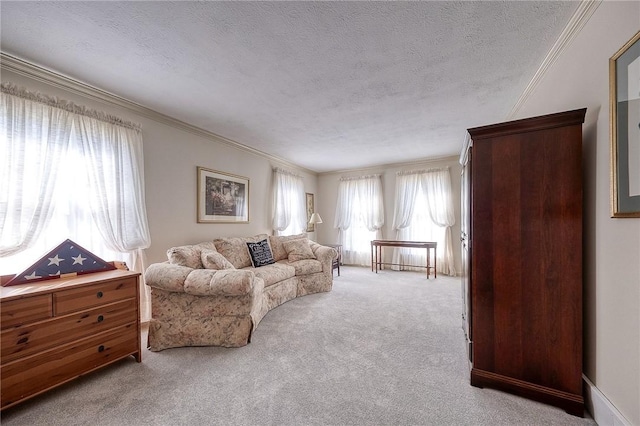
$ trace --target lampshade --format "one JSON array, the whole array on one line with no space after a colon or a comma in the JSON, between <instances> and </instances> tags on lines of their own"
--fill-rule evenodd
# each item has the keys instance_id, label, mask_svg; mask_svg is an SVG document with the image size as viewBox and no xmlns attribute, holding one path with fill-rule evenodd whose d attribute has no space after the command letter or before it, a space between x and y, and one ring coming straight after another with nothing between
<instances>
[{"instance_id":1,"label":"lampshade","mask_svg":"<svg viewBox=\"0 0 640 426\"><path fill-rule=\"evenodd\" d=\"M313 213L309 221L310 224L314 224L323 223L321 216L317 213Z\"/></svg>"}]
</instances>

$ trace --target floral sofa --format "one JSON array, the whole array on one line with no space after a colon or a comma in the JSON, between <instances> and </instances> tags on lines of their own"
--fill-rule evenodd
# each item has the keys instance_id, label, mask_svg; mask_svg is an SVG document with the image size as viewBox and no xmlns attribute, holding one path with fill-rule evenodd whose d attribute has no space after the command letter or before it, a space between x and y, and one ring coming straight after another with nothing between
<instances>
[{"instance_id":1,"label":"floral sofa","mask_svg":"<svg viewBox=\"0 0 640 426\"><path fill-rule=\"evenodd\" d=\"M223 238L194 245L175 247L167 251L168 261L150 265L145 272L145 281L151 288L152 313L149 326L148 345L151 351L184 346L215 346L236 347L243 346L250 342L251 334L268 311L294 298L314 293L331 291L333 281L332 262L337 256L335 249L320 245L307 239L305 234L282 237L263 234L252 237Z\"/></svg>"}]
</instances>

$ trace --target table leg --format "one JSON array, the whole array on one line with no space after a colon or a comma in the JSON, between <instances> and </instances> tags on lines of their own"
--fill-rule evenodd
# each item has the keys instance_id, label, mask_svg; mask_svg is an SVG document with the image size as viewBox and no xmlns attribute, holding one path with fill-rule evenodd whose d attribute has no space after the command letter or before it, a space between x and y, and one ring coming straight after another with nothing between
<instances>
[{"instance_id":1,"label":"table leg","mask_svg":"<svg viewBox=\"0 0 640 426\"><path fill-rule=\"evenodd\" d=\"M437 247L434 247L433 251L434 253L434 278L437 278Z\"/></svg>"},{"instance_id":2,"label":"table leg","mask_svg":"<svg viewBox=\"0 0 640 426\"><path fill-rule=\"evenodd\" d=\"M373 252L374 248L373 241L371 244L371 270L373 273L374 269L374 256Z\"/></svg>"},{"instance_id":3,"label":"table leg","mask_svg":"<svg viewBox=\"0 0 640 426\"><path fill-rule=\"evenodd\" d=\"M430 269L430 251L428 246L426 249L426 261L427 265L426 269L427 275L427 279L429 279Z\"/></svg>"}]
</instances>

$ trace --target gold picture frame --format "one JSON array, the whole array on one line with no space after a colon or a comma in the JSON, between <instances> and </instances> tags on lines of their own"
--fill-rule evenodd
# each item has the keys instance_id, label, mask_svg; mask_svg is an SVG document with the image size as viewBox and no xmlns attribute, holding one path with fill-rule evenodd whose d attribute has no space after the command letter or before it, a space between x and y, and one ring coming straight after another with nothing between
<instances>
[{"instance_id":1,"label":"gold picture frame","mask_svg":"<svg viewBox=\"0 0 640 426\"><path fill-rule=\"evenodd\" d=\"M197 166L197 223L249 223L249 179L245 177L226 173Z\"/></svg>"},{"instance_id":2,"label":"gold picture frame","mask_svg":"<svg viewBox=\"0 0 640 426\"><path fill-rule=\"evenodd\" d=\"M313 216L314 210L314 194L310 193L306 193L306 205L307 225L306 232L314 232L315 230L315 224L311 223L310 222L312 214Z\"/></svg>"},{"instance_id":3,"label":"gold picture frame","mask_svg":"<svg viewBox=\"0 0 640 426\"><path fill-rule=\"evenodd\" d=\"M640 31L611 57L609 63L610 85L611 185L611 218L640 218Z\"/></svg>"}]
</instances>

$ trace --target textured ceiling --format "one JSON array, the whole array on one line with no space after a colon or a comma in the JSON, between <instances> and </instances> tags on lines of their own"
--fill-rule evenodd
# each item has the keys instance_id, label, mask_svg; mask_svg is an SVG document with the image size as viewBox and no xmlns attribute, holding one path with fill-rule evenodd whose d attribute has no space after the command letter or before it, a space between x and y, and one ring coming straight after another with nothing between
<instances>
[{"instance_id":1,"label":"textured ceiling","mask_svg":"<svg viewBox=\"0 0 640 426\"><path fill-rule=\"evenodd\" d=\"M16 2L0 1L2 51L110 92L180 120L318 172L356 168L458 154L468 127L504 121L579 4L565 1L393 2Z\"/></svg>"}]
</instances>

